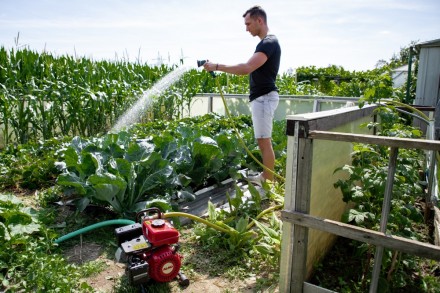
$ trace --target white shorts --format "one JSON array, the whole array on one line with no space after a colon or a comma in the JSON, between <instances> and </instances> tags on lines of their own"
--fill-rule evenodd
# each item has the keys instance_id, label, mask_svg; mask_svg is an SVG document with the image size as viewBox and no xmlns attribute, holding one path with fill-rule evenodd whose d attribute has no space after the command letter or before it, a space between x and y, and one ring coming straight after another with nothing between
<instances>
[{"instance_id":1,"label":"white shorts","mask_svg":"<svg viewBox=\"0 0 440 293\"><path fill-rule=\"evenodd\" d=\"M274 114L279 102L279 95L277 91L273 91L257 98L251 102L251 108L252 118L254 130L254 134L256 139L263 138L271 138L272 135L273 121Z\"/></svg>"}]
</instances>

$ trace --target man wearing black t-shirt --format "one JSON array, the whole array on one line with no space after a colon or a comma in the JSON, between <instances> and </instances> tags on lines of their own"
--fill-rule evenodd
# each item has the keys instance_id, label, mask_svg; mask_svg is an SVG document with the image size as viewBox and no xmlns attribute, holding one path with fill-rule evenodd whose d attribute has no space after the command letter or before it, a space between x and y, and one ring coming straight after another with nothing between
<instances>
[{"instance_id":1,"label":"man wearing black t-shirt","mask_svg":"<svg viewBox=\"0 0 440 293\"><path fill-rule=\"evenodd\" d=\"M251 103L251 110L255 137L262 155L264 167L266 167L261 174L252 180L254 182L260 185L263 181L268 180L273 181L273 173L265 169L274 170L275 158L271 140L272 132L273 116L279 100L278 90L275 83L280 64L281 48L275 35L269 33L266 12L259 6L254 6L246 11L243 15L245 23L246 29L253 36L258 36L261 40L257 46L255 51L251 58L245 63L241 63L236 65L226 65L207 61L204 65L204 69L208 71L222 71L228 73L240 75L249 75L250 87L250 92L249 99Z\"/></svg>"}]
</instances>

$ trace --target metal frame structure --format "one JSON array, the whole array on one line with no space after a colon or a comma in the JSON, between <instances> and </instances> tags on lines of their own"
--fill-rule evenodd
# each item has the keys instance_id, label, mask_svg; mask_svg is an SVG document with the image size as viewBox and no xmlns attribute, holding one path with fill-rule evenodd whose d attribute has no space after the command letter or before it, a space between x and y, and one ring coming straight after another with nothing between
<instances>
[{"instance_id":1,"label":"metal frame structure","mask_svg":"<svg viewBox=\"0 0 440 293\"><path fill-rule=\"evenodd\" d=\"M361 109L345 109L323 112L319 115L315 113L293 116L288 117L287 124L288 146L288 152L286 176L286 192L284 209L282 213L283 227L282 258L280 272L280 292L332 292L326 289L311 285L306 282L306 266L309 229L315 229L336 235L376 245L376 249L372 279L370 287L370 293L377 292L378 279L380 271L383 249L388 248L440 261L440 247L426 243L387 234L386 229L390 207L396 163L399 148L413 148L440 152L440 141L417 139L409 139L361 134L334 132L329 131L337 126L372 114L374 106ZM313 147L314 140L322 140L339 141L382 145L391 147L388 174L381 218L380 231L374 231L335 221L310 215Z\"/></svg>"}]
</instances>

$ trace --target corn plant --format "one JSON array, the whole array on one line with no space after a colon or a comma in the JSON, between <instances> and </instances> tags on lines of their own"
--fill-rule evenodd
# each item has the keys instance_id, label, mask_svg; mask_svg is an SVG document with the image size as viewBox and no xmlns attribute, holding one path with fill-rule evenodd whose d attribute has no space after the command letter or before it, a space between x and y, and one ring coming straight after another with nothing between
<instances>
[{"instance_id":1,"label":"corn plant","mask_svg":"<svg viewBox=\"0 0 440 293\"><path fill-rule=\"evenodd\" d=\"M26 49L8 51L1 47L0 54L0 122L3 126L3 139L5 144L12 142L24 143L30 140L45 139L60 135L73 135L89 136L107 131L117 118L133 103L143 90L151 85L170 69L166 67L159 67L151 68L147 65L133 64L126 62L111 62L103 61L97 62L84 58L75 58L67 56L55 57L46 53L39 54Z\"/></svg>"},{"instance_id":2,"label":"corn plant","mask_svg":"<svg viewBox=\"0 0 440 293\"><path fill-rule=\"evenodd\" d=\"M81 136L91 136L108 131L118 118L149 88L164 75L174 69L174 66L151 67L146 64L132 63L124 61L95 61L85 58L66 56L55 57L48 53L37 53L25 48L8 51L3 47L0 47L0 121L5 145L12 142L24 143L30 140L45 139L60 135ZM248 77L219 73L214 80L206 71L189 70L178 82L156 97L151 109L141 114L140 121L145 122L155 120L170 120L182 118L186 113L190 114L194 94L203 92L207 93L218 92L216 78L224 93L245 94L249 92ZM370 83L374 84L387 69L383 69L365 73L351 73L335 66L322 69L311 67L298 68L296 77L284 74L277 79L277 85L281 94L360 96ZM328 79L333 76L339 80L338 84Z\"/></svg>"}]
</instances>

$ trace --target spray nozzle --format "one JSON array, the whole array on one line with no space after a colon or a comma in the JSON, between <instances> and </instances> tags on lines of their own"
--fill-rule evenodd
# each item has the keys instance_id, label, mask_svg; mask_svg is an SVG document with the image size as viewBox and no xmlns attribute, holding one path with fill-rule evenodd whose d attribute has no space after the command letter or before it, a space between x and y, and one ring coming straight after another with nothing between
<instances>
[{"instance_id":1,"label":"spray nozzle","mask_svg":"<svg viewBox=\"0 0 440 293\"><path fill-rule=\"evenodd\" d=\"M204 65L207 61L208 60L197 60L197 66L200 67ZM215 78L216 76L214 72L213 71L209 71L209 72L211 75L211 76Z\"/></svg>"},{"instance_id":2,"label":"spray nozzle","mask_svg":"<svg viewBox=\"0 0 440 293\"><path fill-rule=\"evenodd\" d=\"M206 60L197 60L197 66L199 67L203 66L206 62Z\"/></svg>"}]
</instances>

